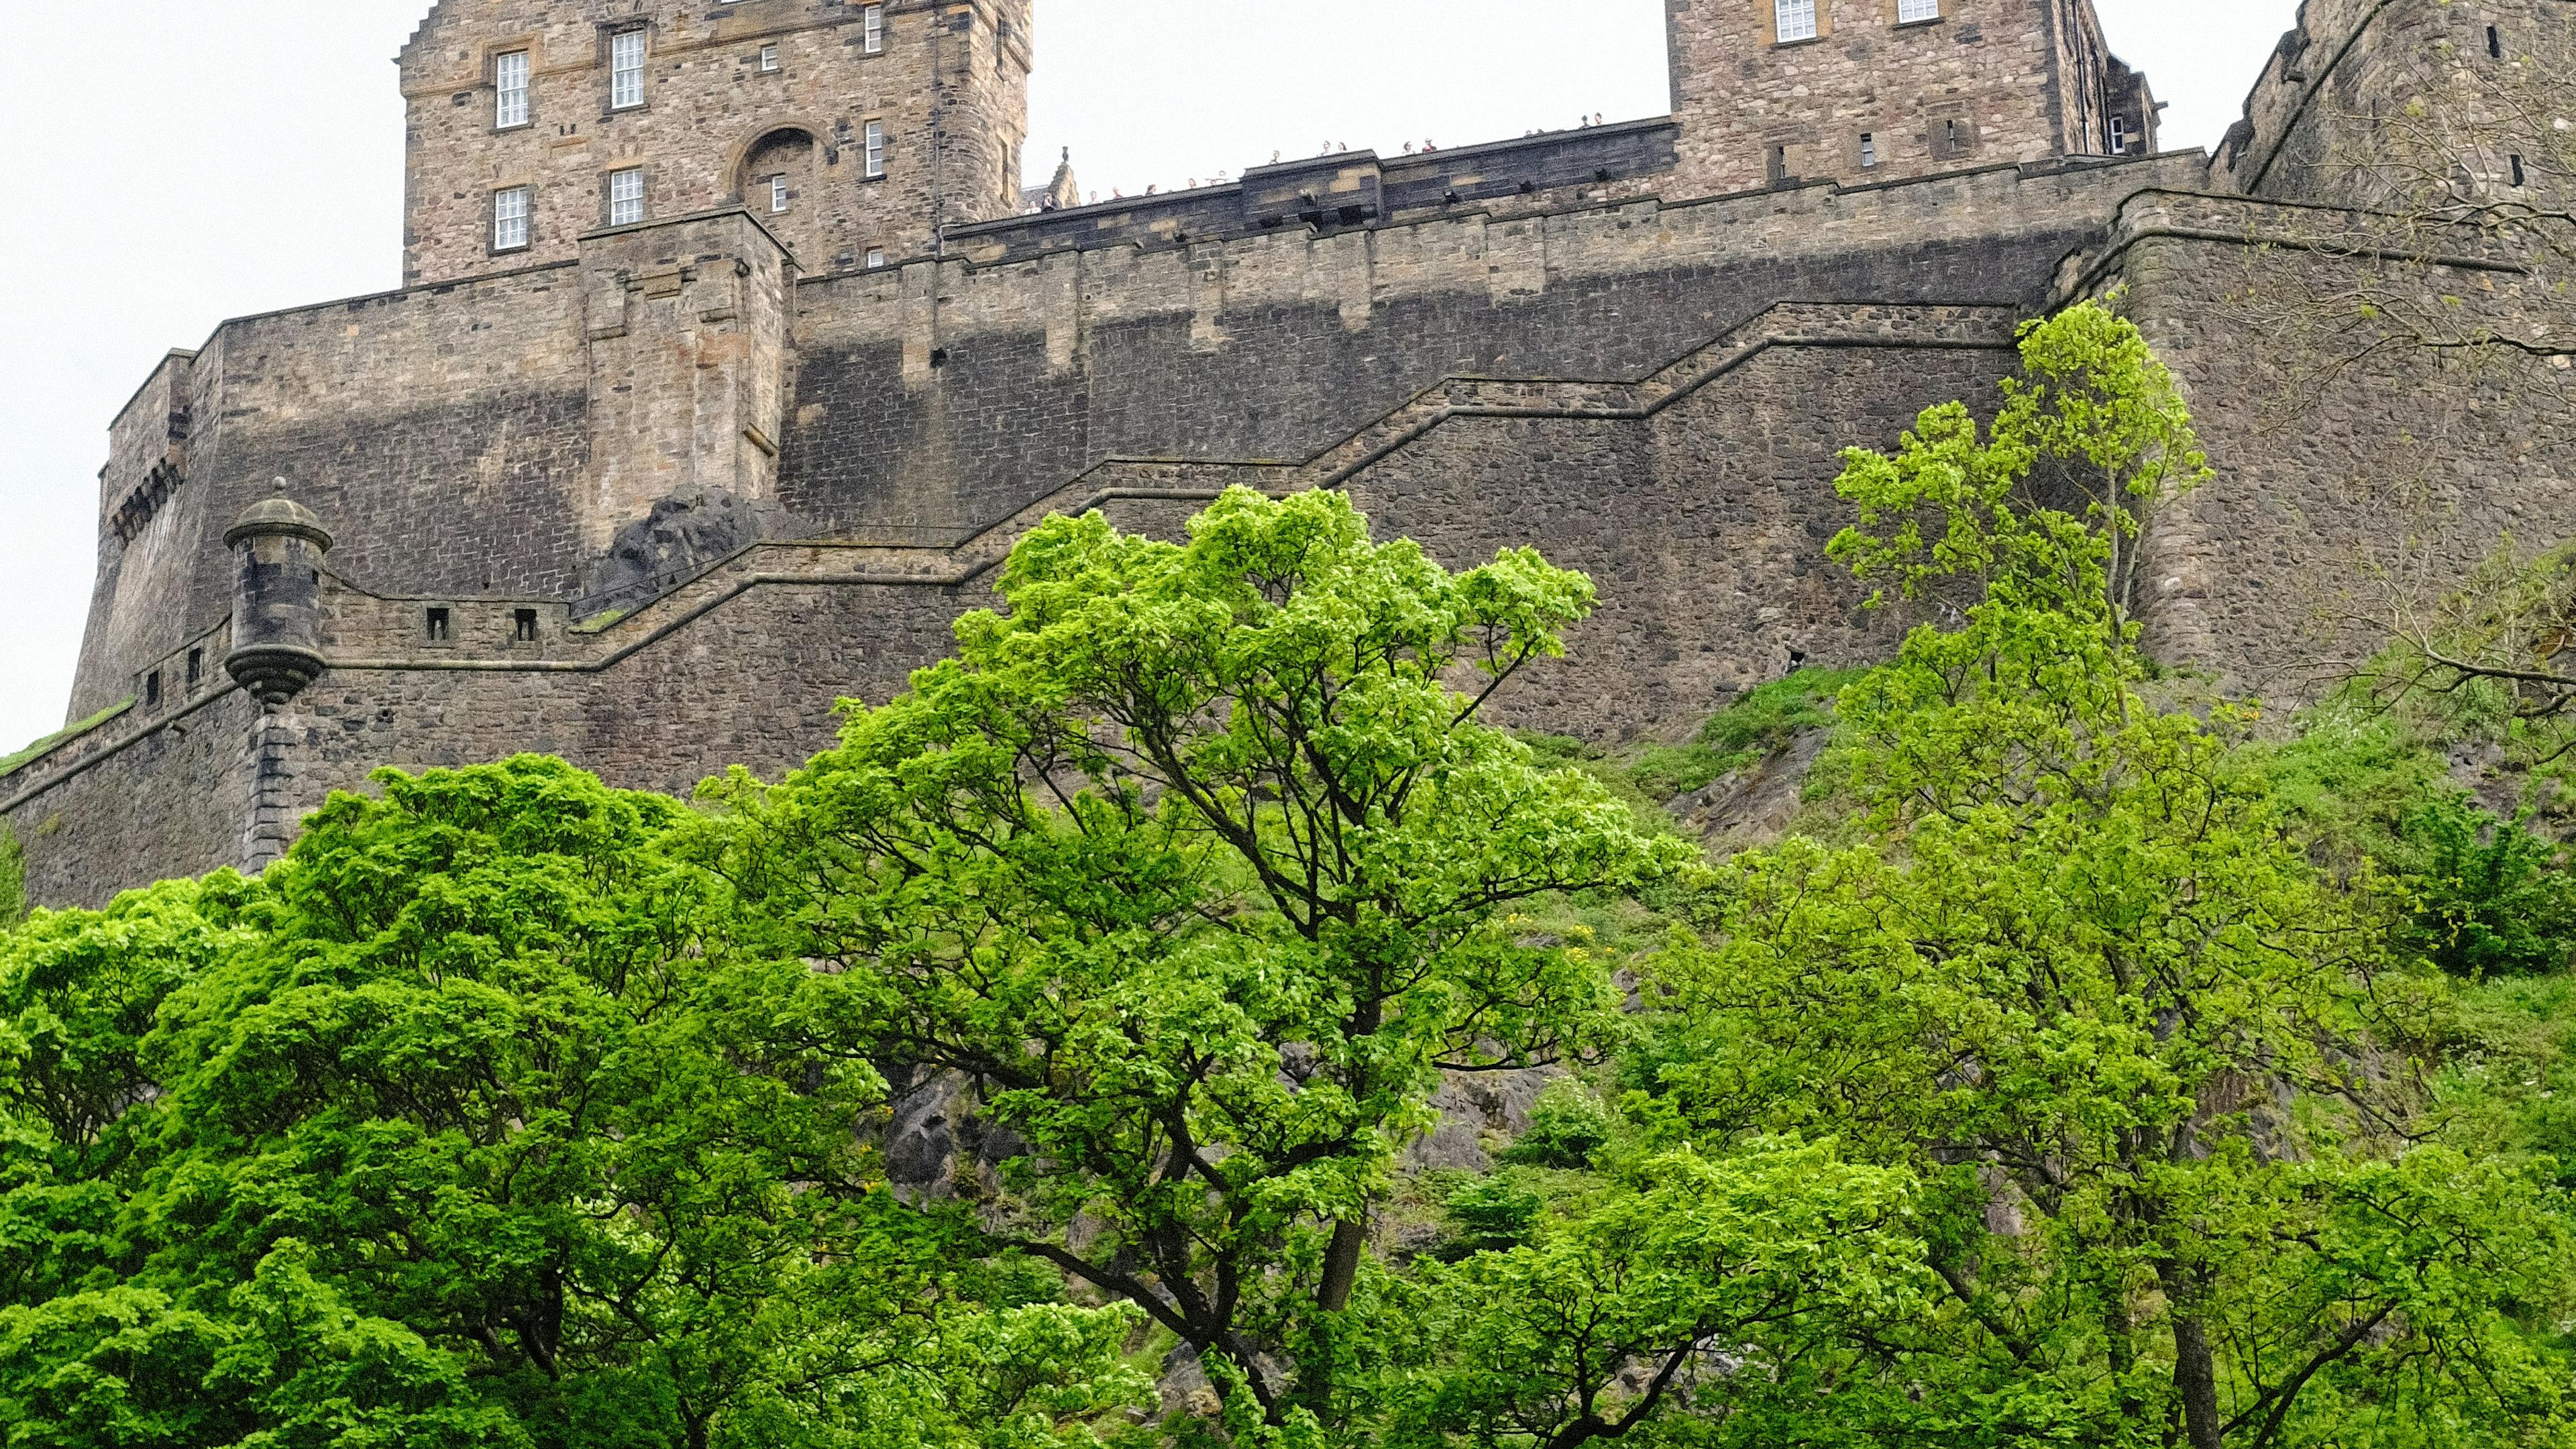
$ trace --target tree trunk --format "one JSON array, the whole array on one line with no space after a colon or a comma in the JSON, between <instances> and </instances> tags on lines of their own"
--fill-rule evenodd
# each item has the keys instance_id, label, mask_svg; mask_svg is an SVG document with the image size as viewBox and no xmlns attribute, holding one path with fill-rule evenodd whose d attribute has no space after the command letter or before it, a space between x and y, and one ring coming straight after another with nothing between
<instances>
[{"instance_id":1,"label":"tree trunk","mask_svg":"<svg viewBox=\"0 0 2576 1449\"><path fill-rule=\"evenodd\" d=\"M1324 1311L1338 1313L1346 1308L1354 1288L1361 1255L1365 1248L1366 1230L1364 1218L1337 1220L1327 1255L1317 1302Z\"/></svg>"},{"instance_id":2,"label":"tree trunk","mask_svg":"<svg viewBox=\"0 0 2576 1449\"><path fill-rule=\"evenodd\" d=\"M2176 1317L2173 1328L2176 1353L2174 1381L2183 1408L2187 1438L2193 1449L2222 1449L2222 1427L2214 1357L2204 1323L2196 1317Z\"/></svg>"}]
</instances>

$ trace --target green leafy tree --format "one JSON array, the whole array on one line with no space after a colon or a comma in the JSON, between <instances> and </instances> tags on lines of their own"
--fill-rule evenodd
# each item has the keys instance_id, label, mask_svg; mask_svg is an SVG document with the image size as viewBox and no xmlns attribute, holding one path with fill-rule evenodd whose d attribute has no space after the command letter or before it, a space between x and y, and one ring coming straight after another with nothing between
<instances>
[{"instance_id":1,"label":"green leafy tree","mask_svg":"<svg viewBox=\"0 0 2576 1449\"><path fill-rule=\"evenodd\" d=\"M0 1417L29 1445L514 1444L561 1446L1031 1444L1031 1414L1085 1424L1146 1396L1111 1351L1129 1318L1053 1307L1054 1318L987 1322L1053 1285L956 1251L886 1194L866 1141L883 1096L805 963L732 949L722 885L660 849L677 802L611 790L557 761L526 759L471 770L380 776L383 799L335 796L264 879L156 887L100 913L39 914L0 954L0 994L12 1023L0 1253L14 1293L0 1313Z\"/></svg>"},{"instance_id":2,"label":"green leafy tree","mask_svg":"<svg viewBox=\"0 0 2576 1449\"><path fill-rule=\"evenodd\" d=\"M1412 1346L1388 1396L1384 1442L1396 1446L1496 1446L1560 1449L1654 1434L1795 1423L1820 1385L1805 1370L1819 1341L1918 1312L1927 1280L1910 1226L1912 1179L1906 1172L1849 1164L1824 1145L1761 1141L1721 1159L1683 1149L1648 1153L1615 1169L1558 1214L1532 1218L1519 1244L1424 1269L1394 1300L1403 1307L1391 1330Z\"/></svg>"},{"instance_id":3,"label":"green leafy tree","mask_svg":"<svg viewBox=\"0 0 2576 1449\"><path fill-rule=\"evenodd\" d=\"M1919 598L1955 590L1955 623L1916 627L1897 661L1844 692L1837 710L1847 734L1831 764L1864 813L1866 841L1839 852L1802 841L1735 860L1716 885L1704 945L1675 951L1665 974L1676 1001L1658 1084L1697 1133L1828 1132L1927 1179L1926 1261L1947 1290L1942 1308L1871 1344L1861 1357L1924 1397L1877 1428L1928 1442L2242 1445L2560 1442L2565 1372L2549 1336L2568 1283L2555 1191L2526 1175L2473 1169L2408 1140L2421 1097L2409 1057L2440 984L2393 970L2370 911L2322 879L2214 720L2155 709L2139 691L2148 671L2115 569L2133 525L2098 497L2075 513L2021 493L2038 462L2128 457L2143 436L2166 456L2194 457L2154 378L2121 380L2144 356L2122 323L2081 309L2024 337L2036 372L2082 372L2104 405L2032 423L2010 404L1987 442L1959 410L1934 409L1896 460L1855 454L1842 482L1864 518L1836 554Z\"/></svg>"},{"instance_id":4,"label":"green leafy tree","mask_svg":"<svg viewBox=\"0 0 2576 1449\"><path fill-rule=\"evenodd\" d=\"M1273 501L1238 488L1196 518L1184 545L1119 534L1099 517L1050 519L1017 545L999 583L1009 614L972 613L957 625L959 652L883 709L854 708L841 745L773 789L739 778L718 793L734 815L703 849L752 904L783 923L782 950L823 962L872 1060L970 1080L1011 1146L983 1215L991 1240L1047 1260L1081 1283L1132 1302L1238 1385L1268 1425L1322 1410L1350 1346L1332 1334L1363 1271L1367 1220L1400 1145L1427 1126L1439 1073L1542 1064L1604 1038L1619 1005L1600 960L1579 949L1520 941L1502 924L1511 904L1551 892L1622 889L1672 866L1678 846L1653 840L1586 774L1540 767L1526 747L1477 718L1495 690L1562 648L1562 631L1590 609L1592 585L1522 550L1453 576L1408 542L1375 543L1345 497L1323 492Z\"/></svg>"}]
</instances>

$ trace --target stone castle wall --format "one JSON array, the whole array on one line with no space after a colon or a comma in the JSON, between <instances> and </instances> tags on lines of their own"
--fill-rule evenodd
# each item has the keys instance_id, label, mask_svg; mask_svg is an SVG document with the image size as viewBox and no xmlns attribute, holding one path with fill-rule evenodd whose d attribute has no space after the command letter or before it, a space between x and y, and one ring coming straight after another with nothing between
<instances>
[{"instance_id":1,"label":"stone castle wall","mask_svg":"<svg viewBox=\"0 0 2576 1449\"><path fill-rule=\"evenodd\" d=\"M1165 534L1225 486L1347 488L1387 534L1413 535L1453 567L1529 542L1602 583L1602 606L1562 661L1502 702L1512 722L1611 741L1679 729L1798 658L1863 661L1893 642L1822 552L1847 513L1830 488L1842 446L1887 446L1923 406L1992 396L2018 321L2117 288L2190 394L2222 477L2157 524L2151 622L2166 653L2249 682L2299 659L2333 573L2428 497L2457 530L2456 563L2497 530L2576 534L2564 479L2576 438L2555 419L2512 418L2432 363L2394 357L2285 401L2289 339L2234 317L2248 294L2353 261L2309 244L2323 212L2216 191L2293 194L2333 70L2301 55L2369 53L2373 0L2309 0L2307 24L2353 41L2284 44L2221 157L2070 158L2119 105L2148 106L2144 83L2109 60L2083 0L1946 0L1940 20L1877 31L1879 0L1818 0L1836 29L1815 43L1738 54L1762 0L1676 0L1677 116L1400 159L1347 153L1254 170L1238 184L949 227L935 250L878 269L799 266L798 219L727 204L561 239L562 256L226 324L199 351L171 355L116 422L101 486L100 576L71 715L114 714L0 778L0 813L26 844L36 899L86 902L159 875L270 859L300 813L373 771L557 752L622 784L678 791L733 763L776 775L830 741L837 698L884 699L946 649L953 618L983 604L1010 543L1050 512L1091 508ZM280 476L336 539L322 584L324 674L288 704L259 711L224 675L235 580L221 530ZM1990 164L1838 184L1752 177L1705 200L1783 116L1725 88L1794 63L1818 127L1884 123L1837 100L1878 65L1886 116L1957 90ZM1026 39L1024 1L891 5L922 24L988 26L1002 65ZM2525 307L2510 259L2461 257L2470 308ZM775 26L803 1L750 0L687 25ZM437 16L480 15L477 44L513 42L482 14L528 0L446 0ZM975 145L1016 145L998 119Z\"/></svg>"},{"instance_id":2,"label":"stone castle wall","mask_svg":"<svg viewBox=\"0 0 2576 1449\"><path fill-rule=\"evenodd\" d=\"M1890 638L1819 555L1844 514L1830 487L1840 446L1883 441L1919 408L1949 397L1987 393L2007 367L2015 307L1804 305L1774 307L1656 373L1631 382L1458 382L1443 386L1306 465L1115 463L952 548L787 543L756 546L633 613L577 627L559 605L545 610L536 640L518 640L514 600L451 603L447 639L423 638L421 600L373 596L334 575L327 593L331 669L284 710L262 718L228 682L128 714L0 781L0 808L27 843L32 893L49 903L89 902L192 858L189 868L260 859L241 817L253 799L292 816L386 765L423 769L532 750L564 755L622 784L678 791L733 762L779 774L830 742L839 697L882 701L946 649L955 615L990 602L991 572L1018 533L1050 511L1099 504L1124 526L1166 531L1228 484L1348 487L1388 534L1414 535L1454 567L1531 540L1603 581L1604 609L1575 635L1573 656L1507 703L1507 717L1532 726L1611 738L1704 713L1739 689L1783 672L1793 648L1821 660L1871 658Z\"/></svg>"}]
</instances>

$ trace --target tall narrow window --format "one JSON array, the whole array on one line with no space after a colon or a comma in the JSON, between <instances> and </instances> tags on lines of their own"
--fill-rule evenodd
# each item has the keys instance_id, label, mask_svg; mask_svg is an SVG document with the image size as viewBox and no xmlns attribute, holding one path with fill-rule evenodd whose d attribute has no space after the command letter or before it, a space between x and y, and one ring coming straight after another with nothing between
<instances>
[{"instance_id":1,"label":"tall narrow window","mask_svg":"<svg viewBox=\"0 0 2576 1449\"><path fill-rule=\"evenodd\" d=\"M204 649L190 649L187 657L186 670L186 682L192 689L202 682L204 670Z\"/></svg>"},{"instance_id":2,"label":"tall narrow window","mask_svg":"<svg viewBox=\"0 0 2576 1449\"><path fill-rule=\"evenodd\" d=\"M640 29L617 32L612 38L611 93L611 109L633 108L642 105L644 100L644 72L646 53L646 33Z\"/></svg>"},{"instance_id":3,"label":"tall narrow window","mask_svg":"<svg viewBox=\"0 0 2576 1449\"><path fill-rule=\"evenodd\" d=\"M539 617L535 609L516 609L514 613L514 630L513 637L515 642L533 642L537 640Z\"/></svg>"},{"instance_id":4,"label":"tall narrow window","mask_svg":"<svg viewBox=\"0 0 2576 1449\"><path fill-rule=\"evenodd\" d=\"M863 9L863 31L864 53L874 55L883 53L885 44L885 30L884 7L880 5L869 5Z\"/></svg>"},{"instance_id":5,"label":"tall narrow window","mask_svg":"<svg viewBox=\"0 0 2576 1449\"><path fill-rule=\"evenodd\" d=\"M524 186L496 191L493 197L493 249L497 252L515 250L528 247L530 239L530 190Z\"/></svg>"},{"instance_id":6,"label":"tall narrow window","mask_svg":"<svg viewBox=\"0 0 2576 1449\"><path fill-rule=\"evenodd\" d=\"M1897 19L1900 24L1940 19L1940 0L1899 0Z\"/></svg>"},{"instance_id":7,"label":"tall narrow window","mask_svg":"<svg viewBox=\"0 0 2576 1449\"><path fill-rule=\"evenodd\" d=\"M886 143L884 127L881 122L868 122L865 128L864 176L869 179L878 179L886 176Z\"/></svg>"},{"instance_id":8,"label":"tall narrow window","mask_svg":"<svg viewBox=\"0 0 2576 1449\"><path fill-rule=\"evenodd\" d=\"M630 168L611 173L609 180L609 225L616 226L638 223L645 219L645 177L642 168Z\"/></svg>"},{"instance_id":9,"label":"tall narrow window","mask_svg":"<svg viewBox=\"0 0 2576 1449\"><path fill-rule=\"evenodd\" d=\"M770 212L775 213L785 213L789 208L790 193L787 175L782 174L770 177Z\"/></svg>"},{"instance_id":10,"label":"tall narrow window","mask_svg":"<svg viewBox=\"0 0 2576 1449\"><path fill-rule=\"evenodd\" d=\"M1777 40L1782 43L1814 39L1818 35L1817 12L1817 0L1775 0L1775 9Z\"/></svg>"},{"instance_id":11,"label":"tall narrow window","mask_svg":"<svg viewBox=\"0 0 2576 1449\"><path fill-rule=\"evenodd\" d=\"M445 642L451 640L450 611L445 608L428 608L426 612L425 626L427 639L431 642Z\"/></svg>"},{"instance_id":12,"label":"tall narrow window","mask_svg":"<svg viewBox=\"0 0 2576 1449\"><path fill-rule=\"evenodd\" d=\"M1957 155L1964 147L1960 122L1954 118L1945 121L1944 141L1946 154Z\"/></svg>"},{"instance_id":13,"label":"tall narrow window","mask_svg":"<svg viewBox=\"0 0 2576 1449\"><path fill-rule=\"evenodd\" d=\"M2110 150L2112 155L2126 155L2128 148L2128 124L2125 117L2116 115L2110 118L2109 126Z\"/></svg>"},{"instance_id":14,"label":"tall narrow window","mask_svg":"<svg viewBox=\"0 0 2576 1449\"><path fill-rule=\"evenodd\" d=\"M495 128L513 128L530 123L530 55L523 51L501 54L495 60L496 109Z\"/></svg>"},{"instance_id":15,"label":"tall narrow window","mask_svg":"<svg viewBox=\"0 0 2576 1449\"><path fill-rule=\"evenodd\" d=\"M157 708L162 700L161 675L156 669L146 677L146 708Z\"/></svg>"},{"instance_id":16,"label":"tall narrow window","mask_svg":"<svg viewBox=\"0 0 2576 1449\"><path fill-rule=\"evenodd\" d=\"M1860 164L1865 169L1875 168L1879 163L1879 156L1873 133L1865 133L1860 137Z\"/></svg>"},{"instance_id":17,"label":"tall narrow window","mask_svg":"<svg viewBox=\"0 0 2576 1449\"><path fill-rule=\"evenodd\" d=\"M2527 185L2527 174L2524 158L2518 154L2510 155L2510 164L2512 185L2518 188Z\"/></svg>"},{"instance_id":18,"label":"tall narrow window","mask_svg":"<svg viewBox=\"0 0 2576 1449\"><path fill-rule=\"evenodd\" d=\"M2503 53L2499 27L2489 25L2486 29L2487 50L2491 58L2502 59Z\"/></svg>"}]
</instances>

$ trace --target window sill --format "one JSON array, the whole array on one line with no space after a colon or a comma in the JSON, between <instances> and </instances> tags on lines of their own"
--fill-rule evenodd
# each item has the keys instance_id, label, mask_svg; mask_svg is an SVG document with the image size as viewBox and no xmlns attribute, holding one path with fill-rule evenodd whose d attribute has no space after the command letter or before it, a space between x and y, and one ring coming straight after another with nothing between
<instances>
[{"instance_id":1,"label":"window sill","mask_svg":"<svg viewBox=\"0 0 2576 1449\"><path fill-rule=\"evenodd\" d=\"M1948 17L1937 15L1921 19L1897 22L1894 28L1900 31L1918 30L1946 23Z\"/></svg>"},{"instance_id":2,"label":"window sill","mask_svg":"<svg viewBox=\"0 0 2576 1449\"><path fill-rule=\"evenodd\" d=\"M1831 37L1821 34L1793 40L1775 41L1772 47L1776 50L1786 50L1821 44Z\"/></svg>"},{"instance_id":3,"label":"window sill","mask_svg":"<svg viewBox=\"0 0 2576 1449\"><path fill-rule=\"evenodd\" d=\"M490 128L490 133L494 135L503 135L532 130L536 128L535 120L503 126L496 125Z\"/></svg>"}]
</instances>

